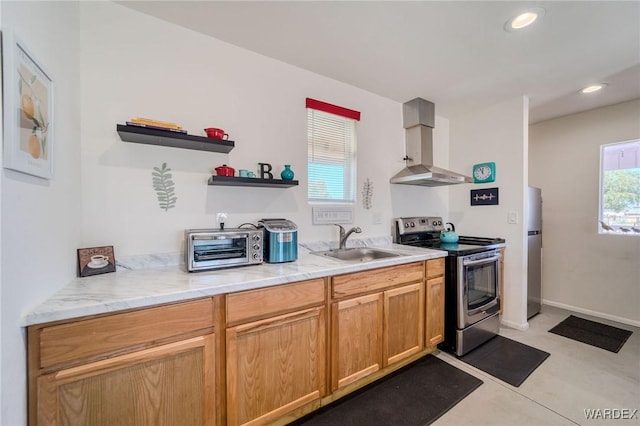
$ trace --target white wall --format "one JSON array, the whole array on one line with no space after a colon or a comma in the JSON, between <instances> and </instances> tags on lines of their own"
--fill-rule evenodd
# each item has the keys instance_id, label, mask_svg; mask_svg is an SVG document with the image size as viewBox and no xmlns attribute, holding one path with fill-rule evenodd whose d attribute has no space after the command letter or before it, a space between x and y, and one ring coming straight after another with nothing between
<instances>
[{"instance_id":1,"label":"white wall","mask_svg":"<svg viewBox=\"0 0 640 426\"><path fill-rule=\"evenodd\" d=\"M3 424L3 406L4 408L3 399L2 362L2 351L3 347L2 330L2 316L0 313L0 424ZM2 307L2 289L3 287L2 280L2 225L1 227L2 219L2 177L0 177L0 307ZM0 140L4 140L4 132L3 127L4 119L0 119ZM2 5L0 2L0 31L2 24ZM0 103L0 117L4 117L3 112L3 106L1 101ZM2 149L0 149L0 167L3 163L3 156ZM3 89L0 83L0 99L3 99ZM0 66L0 80L1 82L3 77L2 71L3 67ZM0 62L1 64L1 57Z\"/></svg>"},{"instance_id":2,"label":"white wall","mask_svg":"<svg viewBox=\"0 0 640 426\"><path fill-rule=\"evenodd\" d=\"M359 196L355 211L355 223L363 228L365 236L389 235L393 216L429 213L447 215L448 190L390 186L387 180L403 167L404 133L401 124L401 104L206 37L107 2L1 2L3 31L10 24L55 80L55 178L45 181L2 169L2 274L1 278L2 398L1 425L18 425L26 423L25 333L20 327L21 315L56 291L76 275L76 248L113 243L117 255L180 252L184 228L215 226L215 212L229 212L228 227L263 217L285 216L299 223L301 241L337 239L334 227L311 226L311 210L306 201L306 124L305 97L313 97L363 111L358 140L358 194L366 177L374 182L373 210L363 210ZM195 135L205 126L225 127L237 144L229 155L125 143L120 140L114 127L137 115L180 123ZM266 189L209 187L205 184L212 168L225 162L237 168L252 168L260 161L272 162L278 172L284 163L292 164L301 185L291 189ZM151 184L151 169L165 161L174 171L178 201L177 207L169 212L160 211ZM448 120L436 116L436 158L448 163ZM398 200L406 206L392 208Z\"/></svg>"},{"instance_id":3,"label":"white wall","mask_svg":"<svg viewBox=\"0 0 640 426\"><path fill-rule=\"evenodd\" d=\"M337 231L331 226L312 226L311 210L306 200L306 119L305 98L310 97L362 111L362 120L358 123L357 194L354 223L363 229L362 237L389 235L392 216L404 214L403 209L391 210L394 199L419 200L411 203L417 206L437 205L437 213L444 212L447 204L446 193L413 188L391 188L388 179L403 167L404 133L401 122L401 104L136 12L114 3L89 2L81 4L82 114L82 165L83 245L114 245L116 256L180 252L185 228L214 227L217 212L228 212L227 227L233 227L265 217L287 217L299 225L299 241L337 240ZM116 124L138 116L179 123L192 134L204 135L203 127L222 127L237 144L229 154L213 153L136 144L122 142L115 130ZM236 168L256 169L258 162L269 162L279 174L284 164L291 164L301 185L289 189L209 187L206 182L213 168L224 163ZM159 208L151 183L151 170L164 162L173 170L178 200L175 208L166 212ZM362 209L360 193L365 178L371 179L374 186L373 209ZM440 118L439 137L448 137L448 121ZM373 223L377 214L381 223ZM442 150L447 152L446 138Z\"/></svg>"},{"instance_id":4,"label":"white wall","mask_svg":"<svg viewBox=\"0 0 640 426\"><path fill-rule=\"evenodd\" d=\"M0 425L26 425L26 371L25 332L20 326L22 315L68 282L76 274L76 249L79 243L81 210L80 195L79 79L78 40L78 4L70 2L12 2L2 1L1 30L12 29L53 78L55 119L54 140L54 179L47 181L8 170L1 170L2 222L2 278L1 300L2 404Z\"/></svg>"},{"instance_id":5,"label":"white wall","mask_svg":"<svg viewBox=\"0 0 640 426\"><path fill-rule=\"evenodd\" d=\"M2 405L0 424L17 425L26 423L25 333L20 327L22 315L75 277L77 247L114 244L117 256L180 251L184 228L215 226L215 212L229 212L228 226L257 221L261 217L285 216L299 224L301 241L337 239L337 232L331 226L311 226L311 210L306 201L306 124L305 97L312 97L363 111L358 128L358 201L355 207L355 224L363 228L363 237L389 235L392 217L427 213L448 216L448 189L391 186L387 180L404 166L404 131L401 124L401 104L166 23L109 2L1 2L3 31L10 24L55 80L55 178L45 181L2 169L1 203L2 271L1 277ZM203 127L218 126L227 129L237 146L229 155L125 143L120 140L114 127L137 115L181 123L191 134L200 134ZM254 168L259 161L272 163L278 172L284 163L291 164L301 185L291 189L270 189L207 187L206 182L212 168L225 162L237 168ZM165 161L174 171L178 206L167 213L159 209L151 183L151 169ZM448 165L449 120L437 116L434 137L438 164ZM366 177L374 183L373 210L362 209L359 193ZM40 265L25 264L28 259Z\"/></svg>"},{"instance_id":6,"label":"white wall","mask_svg":"<svg viewBox=\"0 0 640 426\"><path fill-rule=\"evenodd\" d=\"M530 127L530 146L529 167L531 184L542 188L543 200L543 236L544 258L542 276L542 296L545 303L640 326L640 237L618 235L598 234L598 209L600 146L604 144L640 138L640 99L538 123Z\"/></svg>"},{"instance_id":7,"label":"white wall","mask_svg":"<svg viewBox=\"0 0 640 426\"><path fill-rule=\"evenodd\" d=\"M452 186L450 194L450 214L448 219L454 223L459 234L492 237L501 237L506 239L505 261L504 290L503 298L504 308L502 320L503 324L525 330L528 326L526 316L526 290L527 266L525 229L526 217L525 198L527 183L527 167L528 101L527 97L519 97L450 121L450 136L451 170L471 175L473 164L492 161L496 163L496 179L493 183ZM470 206L470 189L499 187L499 206ZM510 211L517 212L519 219L518 224L507 224L507 216Z\"/></svg>"}]
</instances>

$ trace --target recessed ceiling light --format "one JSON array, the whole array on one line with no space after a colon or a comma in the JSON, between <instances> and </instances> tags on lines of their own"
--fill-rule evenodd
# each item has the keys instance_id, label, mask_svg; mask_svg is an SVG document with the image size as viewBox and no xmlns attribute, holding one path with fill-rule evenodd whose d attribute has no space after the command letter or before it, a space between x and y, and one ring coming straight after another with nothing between
<instances>
[{"instance_id":1,"label":"recessed ceiling light","mask_svg":"<svg viewBox=\"0 0 640 426\"><path fill-rule=\"evenodd\" d=\"M580 93L585 94L593 93L598 91L604 88L607 85L604 83L598 83L600 84L591 85L580 90Z\"/></svg>"},{"instance_id":2,"label":"recessed ceiling light","mask_svg":"<svg viewBox=\"0 0 640 426\"><path fill-rule=\"evenodd\" d=\"M516 16L505 23L504 27L506 31L516 31L524 28L532 24L537 20L545 15L545 9L536 7L537 8L532 8L525 11Z\"/></svg>"}]
</instances>

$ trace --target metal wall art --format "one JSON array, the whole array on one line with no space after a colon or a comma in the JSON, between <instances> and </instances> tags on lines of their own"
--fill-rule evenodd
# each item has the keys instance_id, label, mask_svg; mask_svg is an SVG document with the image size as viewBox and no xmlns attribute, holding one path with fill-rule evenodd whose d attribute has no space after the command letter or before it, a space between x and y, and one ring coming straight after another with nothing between
<instances>
[{"instance_id":1,"label":"metal wall art","mask_svg":"<svg viewBox=\"0 0 640 426\"><path fill-rule=\"evenodd\" d=\"M471 206L488 205L499 205L499 188L487 188L485 189L470 190L470 202Z\"/></svg>"},{"instance_id":2,"label":"metal wall art","mask_svg":"<svg viewBox=\"0 0 640 426\"><path fill-rule=\"evenodd\" d=\"M373 186L373 184L369 178L367 178L363 184L362 193L362 198L363 208L368 210L372 208Z\"/></svg>"},{"instance_id":3,"label":"metal wall art","mask_svg":"<svg viewBox=\"0 0 640 426\"><path fill-rule=\"evenodd\" d=\"M160 167L154 167L154 171L152 173L152 179L153 189L155 190L160 208L165 210L165 212L174 207L178 198L175 195L175 184L172 178L171 169L168 167L166 162Z\"/></svg>"}]
</instances>

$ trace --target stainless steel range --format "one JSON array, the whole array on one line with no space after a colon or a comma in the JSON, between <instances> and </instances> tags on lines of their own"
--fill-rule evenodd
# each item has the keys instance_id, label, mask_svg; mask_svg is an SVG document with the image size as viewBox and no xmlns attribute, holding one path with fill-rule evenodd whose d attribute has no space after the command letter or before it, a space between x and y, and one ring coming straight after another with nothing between
<instances>
[{"instance_id":1,"label":"stainless steel range","mask_svg":"<svg viewBox=\"0 0 640 426\"><path fill-rule=\"evenodd\" d=\"M504 247L505 239L493 238L459 236L457 243L445 243L440 240L440 234L445 228L441 217L407 217L395 219L395 229L394 242L401 244L447 251L448 255L445 260L445 341L438 346L442 349L462 356L498 334L500 302L499 286L500 280L500 248Z\"/></svg>"}]
</instances>

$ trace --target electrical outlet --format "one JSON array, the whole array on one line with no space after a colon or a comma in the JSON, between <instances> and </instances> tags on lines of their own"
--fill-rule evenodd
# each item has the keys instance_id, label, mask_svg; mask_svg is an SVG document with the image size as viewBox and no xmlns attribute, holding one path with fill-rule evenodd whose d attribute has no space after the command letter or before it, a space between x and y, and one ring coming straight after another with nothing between
<instances>
[{"instance_id":1,"label":"electrical outlet","mask_svg":"<svg viewBox=\"0 0 640 426\"><path fill-rule=\"evenodd\" d=\"M509 211L508 214L508 223L511 224L517 224L518 222L518 212L514 211Z\"/></svg>"},{"instance_id":2,"label":"electrical outlet","mask_svg":"<svg viewBox=\"0 0 640 426\"><path fill-rule=\"evenodd\" d=\"M216 222L218 223L222 223L226 222L227 217L227 213L222 212L216 214Z\"/></svg>"},{"instance_id":3,"label":"electrical outlet","mask_svg":"<svg viewBox=\"0 0 640 426\"><path fill-rule=\"evenodd\" d=\"M380 212L374 212L373 215L373 224L376 225L382 224L382 213Z\"/></svg>"}]
</instances>

